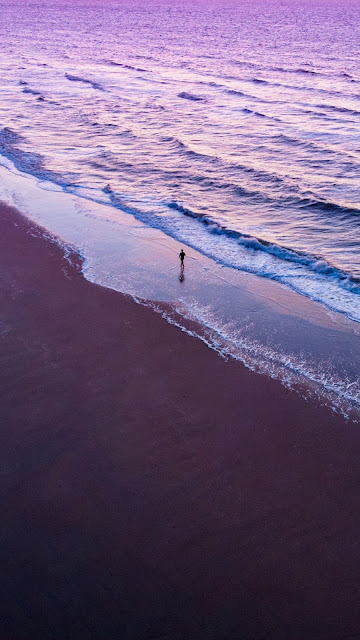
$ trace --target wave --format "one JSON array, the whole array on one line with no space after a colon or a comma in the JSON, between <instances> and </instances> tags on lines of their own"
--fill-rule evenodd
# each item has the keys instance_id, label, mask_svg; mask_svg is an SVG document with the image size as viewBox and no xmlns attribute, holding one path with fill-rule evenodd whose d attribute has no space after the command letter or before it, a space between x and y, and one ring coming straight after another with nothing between
<instances>
[{"instance_id":1,"label":"wave","mask_svg":"<svg viewBox=\"0 0 360 640\"><path fill-rule=\"evenodd\" d=\"M193 179L208 188L212 189L227 189L231 190L242 199L246 199L255 205L264 204L273 207L291 210L293 208L315 211L331 220L334 215L341 216L345 219L351 217L359 219L360 210L355 207L344 207L336 203L320 200L315 197L303 197L299 192L287 197L284 193L279 197L269 197L266 192L248 190L240 186L224 180L212 180L207 176L194 176ZM67 186L66 176L61 176L49 171L44 168L44 159L37 153L22 150L27 143L26 139L10 128L4 128L0 133L0 150L12 160L17 168L42 178L51 180L62 186ZM227 170L227 165L220 158L196 151L190 148L178 138L169 136L161 139L169 144L180 153L194 159L201 160ZM286 187L276 176L248 167L230 163L228 166L232 171L238 167L241 171L252 173L257 181L276 182ZM300 141L289 137L280 135L274 137L273 141L290 145L307 147L313 149L313 143ZM202 215L201 219L212 233L219 233L218 228L222 229L221 233L233 238L234 231L230 229L225 232L223 227L214 227L215 222ZM259 238L248 238L241 233L237 239L238 243L254 247L256 242L263 247L267 245ZM264 114L250 109L244 109L245 113L263 118L268 117ZM93 82L79 76L70 76L75 81ZM125 130L117 135L130 136L134 135L130 130ZM107 166L102 163L101 168L107 171L115 170L111 167ZM326 270L328 266L324 266L318 257L317 262L319 267ZM278 249L266 250L273 253ZM194 218L200 218L195 213ZM187 211L186 215L190 215Z\"/></svg>"},{"instance_id":2,"label":"wave","mask_svg":"<svg viewBox=\"0 0 360 640\"><path fill-rule=\"evenodd\" d=\"M248 98L248 99L255 100L262 103L272 104L279 101L268 100L245 92L244 91L230 88L225 85L224 84L212 81L200 81L196 83L199 85L207 86L215 88L222 89L225 94L231 95ZM239 78L235 78L231 76L224 76L225 79L232 79L239 80Z\"/></svg>"},{"instance_id":3,"label":"wave","mask_svg":"<svg viewBox=\"0 0 360 640\"><path fill-rule=\"evenodd\" d=\"M195 212L181 205L174 201L167 204L168 207L196 220L206 226L209 232L215 235L221 235L236 241L240 245L254 251L261 251L271 255L281 260L298 264L306 267L315 273L336 280L342 287L351 292L360 295L360 279L352 276L338 268L328 263L321 257L294 250L290 248L272 243L264 239L237 231L226 227L220 224L205 214Z\"/></svg>"},{"instance_id":4,"label":"wave","mask_svg":"<svg viewBox=\"0 0 360 640\"><path fill-rule=\"evenodd\" d=\"M103 62L108 65L111 66L118 67L139 72L149 73L149 70L124 63L117 62L112 60L106 60L106 58Z\"/></svg>"},{"instance_id":5,"label":"wave","mask_svg":"<svg viewBox=\"0 0 360 640\"><path fill-rule=\"evenodd\" d=\"M62 175L55 172L44 167L44 157L36 152L23 150L21 147L25 146L28 142L26 138L9 127L0 128L0 154L8 158L14 165L17 170L26 173L42 180L48 180L61 187L66 187L68 183Z\"/></svg>"},{"instance_id":6,"label":"wave","mask_svg":"<svg viewBox=\"0 0 360 640\"><path fill-rule=\"evenodd\" d=\"M243 63L235 62L236 66L248 68L257 69L261 72L272 71L285 74L304 75L317 76L326 78L330 78L335 76L340 77L346 78L354 82L358 82L350 73L343 71L339 73L337 72L328 73L324 71L320 71L304 67L288 68L281 66L266 66L260 64L248 63L249 62ZM259 81L255 77L254 82Z\"/></svg>"},{"instance_id":7,"label":"wave","mask_svg":"<svg viewBox=\"0 0 360 640\"><path fill-rule=\"evenodd\" d=\"M296 251L290 248L272 243L264 239L240 232L220 224L207 215L192 210L174 201L163 203L168 209L176 211L200 224L205 233L204 237L197 235L196 229L174 224L171 217L159 215L127 205L108 185L103 190L103 196L107 195L109 200L108 204L133 215L148 225L160 229L167 234L187 243L210 257L232 268L248 271L264 277L279 281L307 296L318 300L327 306L357 319L356 304L351 300L340 298L336 304L327 291L322 292L322 285L318 278L323 278L334 283L344 291L343 296L360 295L360 280L330 264L320 257ZM65 182L65 178L43 168L43 158L37 154L21 151L17 147L26 143L26 138L9 128L0 130L0 152L9 157L19 169L40 178L52 181L68 192L78 196L104 203L103 197L96 191L84 194L76 183ZM347 214L351 211L330 203L320 202L310 198L289 198L282 203L288 207L297 205L329 211L336 211ZM237 253L236 246L258 254L262 253L273 259L264 263L263 259L253 259ZM219 244L204 240L212 236L225 237L233 244L223 249ZM250 198L263 197L265 195L248 192L240 187L236 187L240 196ZM164 139L184 152L188 151L183 143L175 138ZM204 186L220 186L210 180L204 176ZM290 274L284 267L285 263L295 265ZM234 188L234 185L220 184L221 188ZM307 280L312 273L316 287L312 290L313 280ZM295 273L297 264L300 271ZM199 175L198 180L203 180ZM355 211L357 216L360 211Z\"/></svg>"},{"instance_id":8,"label":"wave","mask_svg":"<svg viewBox=\"0 0 360 640\"><path fill-rule=\"evenodd\" d=\"M54 174L44 169L42 156L34 152L20 150L18 147L26 143L26 139L9 127L5 127L0 132L0 153L1 153L10 159L18 170L43 178L48 178L53 179Z\"/></svg>"},{"instance_id":9,"label":"wave","mask_svg":"<svg viewBox=\"0 0 360 640\"><path fill-rule=\"evenodd\" d=\"M293 69L295 70L284 69L278 68L273 70L284 71L288 73L293 73L306 74L315 75L328 78L334 77L340 77L349 79L352 81L357 82L350 73L343 71L339 72L335 71L330 73L318 71L303 68Z\"/></svg>"},{"instance_id":10,"label":"wave","mask_svg":"<svg viewBox=\"0 0 360 640\"><path fill-rule=\"evenodd\" d=\"M223 84L215 82L216 81L198 81L197 84L211 87L218 88L223 88L224 86Z\"/></svg>"},{"instance_id":11,"label":"wave","mask_svg":"<svg viewBox=\"0 0 360 640\"><path fill-rule=\"evenodd\" d=\"M312 70L304 68L305 67L300 67L293 69L286 68L278 66L272 66L274 67L269 67L269 70L278 72L283 73L290 73L302 75L306 74L310 75L325 76L329 75L322 72Z\"/></svg>"},{"instance_id":12,"label":"wave","mask_svg":"<svg viewBox=\"0 0 360 640\"><path fill-rule=\"evenodd\" d=\"M211 188L215 190L228 191L242 197L252 199L253 203L270 204L277 203L261 190L249 190L231 181L221 177L226 169L236 170L237 174L240 172L254 176L258 184L259 182L284 187L284 180L278 175L241 164L227 165L220 158L195 151L175 136L161 136L157 139L159 144L166 144L169 151L173 150L181 155L221 167L221 171L217 174L218 178L214 177L213 169L210 177L208 169L195 174L195 166L194 171L181 168L179 171L147 165L141 169L146 175L159 176L163 182L179 180L183 183L198 184L207 189ZM136 171L135 165L120 163L115 155L103 151L97 155L97 159L110 161L111 166L107 166L107 170L115 170L127 168ZM137 138L130 130L126 130L116 135L133 138ZM93 165L94 160L88 160L89 164Z\"/></svg>"},{"instance_id":13,"label":"wave","mask_svg":"<svg viewBox=\"0 0 360 640\"><path fill-rule=\"evenodd\" d=\"M235 62L236 65L241 67L258 69L260 71L274 71L283 73L304 74L316 75L323 76L327 76L328 74L303 67L291 68L287 68L279 66L265 66L261 64L258 64L246 62Z\"/></svg>"},{"instance_id":14,"label":"wave","mask_svg":"<svg viewBox=\"0 0 360 640\"><path fill-rule=\"evenodd\" d=\"M90 85L93 88L97 90L104 91L104 89L101 84L97 82L81 76L77 76L72 74L66 73L65 72L65 76L69 81L78 82L79 82Z\"/></svg>"},{"instance_id":15,"label":"wave","mask_svg":"<svg viewBox=\"0 0 360 640\"><path fill-rule=\"evenodd\" d=\"M25 141L25 138L20 134L19 134L9 127L4 127L0 132L0 144L5 144L10 146L21 143Z\"/></svg>"},{"instance_id":16,"label":"wave","mask_svg":"<svg viewBox=\"0 0 360 640\"><path fill-rule=\"evenodd\" d=\"M183 142L177 138L173 136L162 136L160 139L161 142L170 143L171 147L175 149L181 153L186 155L191 158L200 159L205 160L211 163L217 162L218 158L215 156L211 156L191 149Z\"/></svg>"},{"instance_id":17,"label":"wave","mask_svg":"<svg viewBox=\"0 0 360 640\"><path fill-rule=\"evenodd\" d=\"M205 102L208 100L202 96L200 96L186 92L185 91L178 94L177 95L178 97L192 101L201 102Z\"/></svg>"},{"instance_id":18,"label":"wave","mask_svg":"<svg viewBox=\"0 0 360 640\"><path fill-rule=\"evenodd\" d=\"M334 105L322 104L318 104L314 106L318 107L316 108L321 108L339 113L352 115L356 116L360 115L360 111L352 109L350 109L346 107L341 107Z\"/></svg>"},{"instance_id":19,"label":"wave","mask_svg":"<svg viewBox=\"0 0 360 640\"><path fill-rule=\"evenodd\" d=\"M162 142L170 144L172 148L181 154L200 161L206 162L212 165L218 165L221 170L220 175L229 171L239 173L239 171L252 176L257 183L268 183L286 190L287 184L283 177L265 170L257 169L246 164L234 163L235 164L224 162L220 157L199 152L192 149L178 138L171 136L164 136L158 139ZM202 182L220 189L229 189L242 196L246 195L254 198L254 202L261 203L272 204L275 206L281 206L283 201L287 207L289 204L287 197L282 201L280 197L273 198L261 191L257 190L247 190L231 182L218 180L218 181L211 180L206 176L189 176L190 181ZM272 143L285 143L290 145L299 146L319 153L325 151L310 141L305 142L280 134L280 135L267 138ZM303 200L298 198L299 193L294 193L291 198L291 206L303 205ZM257 113L246 109L245 113ZM325 149L326 153L332 153L332 152ZM261 117L271 117L258 114ZM182 174L183 179L186 174ZM270 150L269 146L265 149Z\"/></svg>"},{"instance_id":20,"label":"wave","mask_svg":"<svg viewBox=\"0 0 360 640\"><path fill-rule=\"evenodd\" d=\"M305 149L310 150L316 153L326 153L328 157L328 155L332 155L337 156L337 152L333 150L319 145L309 140L303 140L289 136L285 134L278 134L270 138L271 143L275 143L284 144L295 147L299 147Z\"/></svg>"},{"instance_id":21,"label":"wave","mask_svg":"<svg viewBox=\"0 0 360 640\"><path fill-rule=\"evenodd\" d=\"M151 100L147 102L146 102L144 106L145 109L150 109L154 111L166 111L166 107L164 105L156 103L155 101Z\"/></svg>"},{"instance_id":22,"label":"wave","mask_svg":"<svg viewBox=\"0 0 360 640\"><path fill-rule=\"evenodd\" d=\"M242 200L246 199L254 206L265 206L274 210L284 210L289 211L293 210L315 212L319 216L326 219L329 223L333 221L334 216L338 219L360 221L360 210L355 207L349 207L327 200L322 200L308 192L303 192L298 188L287 184L286 180L276 174L238 163L230 164L224 162L221 158L196 151L175 136L163 136L158 138L159 143L165 143L169 149L181 155L206 164L200 175L191 171L171 172L152 167L146 170L153 175L161 175L162 180L182 180L182 182L196 183L207 189L212 189L218 191L227 191L237 196ZM267 138L271 144L287 145L302 148L310 152L320 154L324 153L333 154L332 150L324 149L311 141L304 141L281 134ZM258 185L264 183L276 187L276 193L260 188L250 189L226 179L225 175L229 173L229 169L233 175L234 171L251 175ZM107 171L123 169L135 171L134 165L129 165L123 162L119 163L116 157L108 151L102 151L93 162L100 163L92 166L100 166ZM133 136L131 131L124 131L118 135ZM103 160L110 161L110 166L104 165ZM214 167L217 172L214 178ZM271 150L271 145L265 148ZM211 166L211 175L208 174Z\"/></svg>"},{"instance_id":23,"label":"wave","mask_svg":"<svg viewBox=\"0 0 360 640\"><path fill-rule=\"evenodd\" d=\"M283 82L277 82L269 79L257 78L248 78L232 76L224 76L225 79L233 80L255 84L286 89L296 91L324 94L328 96L344 97L344 95L348 96L353 99L359 99L359 95L354 93L346 94L342 91L331 89L327 89L316 86L305 86L294 84L290 84ZM264 102L272 102L283 103L283 101L275 100L276 101L267 100L262 97L257 97L251 96L255 99Z\"/></svg>"},{"instance_id":24,"label":"wave","mask_svg":"<svg viewBox=\"0 0 360 640\"><path fill-rule=\"evenodd\" d=\"M342 216L344 220L351 218L360 219L360 210L355 207L345 207L333 202L320 200L315 197L310 197L297 193L280 197L274 197L260 190L250 190L228 181L211 178L207 175L189 175L188 179L209 188L220 190L228 190L234 193L242 199L247 199L255 205L264 205L289 210L293 208L314 211L331 219L332 215ZM44 159L40 154L20 149L27 144L27 140L11 128L6 127L0 131L0 151L15 163L16 168L41 178L50 180L65 188L68 184L66 177L44 168ZM220 158L196 151L190 148L178 138L171 136L163 137L158 139L168 144L179 153L193 159L204 161L212 165L226 167ZM239 164L230 165L231 170L237 170L252 175L259 182L286 186L278 175ZM130 165L123 162L114 164L114 158L111 154L109 164L103 164L108 161L109 151L103 151L97 158L92 161L100 163L101 169L108 171L135 169ZM297 140L280 136L279 143L286 142L291 145L310 145L314 143L303 143ZM127 129L116 135L133 138L133 132Z\"/></svg>"},{"instance_id":25,"label":"wave","mask_svg":"<svg viewBox=\"0 0 360 640\"><path fill-rule=\"evenodd\" d=\"M252 191L234 183L230 182L226 182L205 176L193 175L187 175L187 180L191 182L195 182L208 189L210 188L224 191L225 190L231 191L242 198L250 199L254 202L258 202L270 204L271 200L266 194L260 191Z\"/></svg>"},{"instance_id":26,"label":"wave","mask_svg":"<svg viewBox=\"0 0 360 640\"><path fill-rule=\"evenodd\" d=\"M325 112L316 111L312 109L302 109L302 112L311 116L312 117L316 118L320 118L327 121L332 122L336 121L336 117L323 113Z\"/></svg>"},{"instance_id":27,"label":"wave","mask_svg":"<svg viewBox=\"0 0 360 640\"><path fill-rule=\"evenodd\" d=\"M221 170L221 174L236 171L252 175L256 181L279 186L286 192L288 185L286 179L274 173L238 163L224 162L220 157L196 151L179 139L173 136L161 136L158 141L171 145L172 149L190 158L205 162L211 165L218 165ZM297 189L291 196L280 197L282 196L271 197L259 190L246 192L258 202L270 204L276 207L292 207L303 208L307 206L312 209L317 209L322 212L327 211L350 216L358 216L360 212L357 208L344 207L335 203L304 197ZM318 154L327 155L321 162L332 162L331 158L336 155L336 151L330 148L324 147L309 140L303 140L282 134L266 137L266 144L262 147L270 152L274 145L287 145ZM218 181L210 183L220 189L230 189L238 193L245 194L246 191L230 182ZM276 119L269 116L244 108L244 113L263 118ZM190 181L195 180L199 182L210 181L206 178L189 176Z\"/></svg>"},{"instance_id":28,"label":"wave","mask_svg":"<svg viewBox=\"0 0 360 640\"><path fill-rule=\"evenodd\" d=\"M344 313L356 321L360 321L356 308L356 303L348 296L360 295L360 278L355 278L328 263L320 257L298 252L250 235L241 233L227 228L218 224L203 214L198 214L174 201L167 203L167 207L187 216L200 223L210 234L227 238L238 246L255 253L263 253L271 258L273 262L256 261L251 258L244 259L235 256L235 261L226 248L225 253L216 245L211 249L207 243L203 244L201 237L195 233L193 228L183 229L177 225L173 225L172 221L161 216L151 215L134 207L130 206L114 193L109 185L102 190L109 195L111 204L125 212L129 213L146 224L159 229L180 241L188 244L221 264L280 282L304 295L320 302L329 308ZM336 299L332 297L335 290L342 291L345 298ZM289 272L281 266L286 262L294 265L295 269ZM324 286L326 282L337 289L329 290ZM310 282L310 289L306 284Z\"/></svg>"},{"instance_id":29,"label":"wave","mask_svg":"<svg viewBox=\"0 0 360 640\"><path fill-rule=\"evenodd\" d=\"M306 92L314 94L325 94L328 96L344 97L345 94L341 91L339 91L332 89L325 89L320 87L314 86L304 86L293 84L288 84L277 82L272 82L268 81L267 83L269 86L291 90L298 92ZM355 94L350 94L349 97L357 99L360 97Z\"/></svg>"},{"instance_id":30,"label":"wave","mask_svg":"<svg viewBox=\"0 0 360 640\"><path fill-rule=\"evenodd\" d=\"M226 89L226 93L230 95L234 95L244 97L249 97L248 94L245 93L241 91L232 89Z\"/></svg>"},{"instance_id":31,"label":"wave","mask_svg":"<svg viewBox=\"0 0 360 640\"><path fill-rule=\"evenodd\" d=\"M248 114L263 118L276 119L259 112L255 111L251 109L244 107L246 108L241 109L242 112Z\"/></svg>"},{"instance_id":32,"label":"wave","mask_svg":"<svg viewBox=\"0 0 360 640\"><path fill-rule=\"evenodd\" d=\"M25 87L22 91L23 93L28 94L29 94L37 96L41 96L42 95L40 91L32 89L28 87Z\"/></svg>"},{"instance_id":33,"label":"wave","mask_svg":"<svg viewBox=\"0 0 360 640\"><path fill-rule=\"evenodd\" d=\"M255 116L256 117L262 118L277 122L281 122L280 118L273 116L268 115L261 112L244 107L241 110L243 113Z\"/></svg>"},{"instance_id":34,"label":"wave","mask_svg":"<svg viewBox=\"0 0 360 640\"><path fill-rule=\"evenodd\" d=\"M255 96L240 90L234 89L229 88L225 85L214 83L206 83L208 85L223 89L223 92L227 94L227 95L243 97L252 100L259 102L268 104L272 104L278 101L267 100L261 97Z\"/></svg>"},{"instance_id":35,"label":"wave","mask_svg":"<svg viewBox=\"0 0 360 640\"><path fill-rule=\"evenodd\" d=\"M323 258L273 243L261 238L230 229L218 223L205 214L196 212L174 201L165 204L168 208L196 221L211 234L229 239L240 247L257 253L261 252L278 261L278 267L274 270L274 263L265 264L262 260L256 263L251 260L245 264L229 258L227 250L225 253L202 246L201 237L197 238L196 233L191 229L191 235L184 238L178 225L168 224L164 217L151 216L123 202L112 190L109 184L103 191L109 194L113 205L143 221L144 223L159 229L177 239L184 242L226 266L256 274L260 276L281 282L306 296L319 301L326 306L337 311L345 313L355 320L360 321L358 314L340 307L331 296L320 295L324 285L319 284L319 278L332 283L344 291L344 295L360 295L360 279L330 264ZM312 275L317 283L316 295L300 284ZM293 272L289 274L280 266L283 262L302 268L301 272ZM353 301L351 308L355 308Z\"/></svg>"},{"instance_id":36,"label":"wave","mask_svg":"<svg viewBox=\"0 0 360 640\"><path fill-rule=\"evenodd\" d=\"M260 71L272 71L287 74L302 75L317 76L325 78L338 77L349 79L349 80L354 82L358 82L351 74L345 71L337 72L332 72L328 73L324 71L320 71L303 67L292 68L288 68L280 66L269 66L269 67L261 65L245 65L248 67L256 67Z\"/></svg>"},{"instance_id":37,"label":"wave","mask_svg":"<svg viewBox=\"0 0 360 640\"><path fill-rule=\"evenodd\" d=\"M240 171L253 176L260 182L267 182L279 185L283 185L283 179L275 174L238 163L230 164L222 161L219 157L199 152L192 149L178 138L171 136L163 136L158 140L170 144L172 148L182 154L187 156L192 159L195 159L209 163L211 165L219 165L222 169ZM243 196L246 192L249 196L260 197L262 202L272 202L265 194L258 191L248 191L232 183L218 181L218 188L225 189L229 188L237 190ZM208 176L198 176L194 179L199 182L209 181Z\"/></svg>"},{"instance_id":38,"label":"wave","mask_svg":"<svg viewBox=\"0 0 360 640\"><path fill-rule=\"evenodd\" d=\"M360 217L360 209L353 207L347 207L328 201L323 201L313 198L302 198L297 201L297 206L302 208L316 210L322 212L329 213L327 212L339 214L345 218L350 217Z\"/></svg>"},{"instance_id":39,"label":"wave","mask_svg":"<svg viewBox=\"0 0 360 640\"><path fill-rule=\"evenodd\" d=\"M350 92L345 92L344 90L328 89L316 85L308 86L301 85L282 83L278 82L274 82L268 81L271 86L292 90L293 90L315 94L319 94L343 98L346 97L355 100L359 100L360 96L358 93ZM354 80L349 78L351 83L358 83L358 80ZM332 78L326 74L322 74L330 80ZM338 73L334 75L338 77Z\"/></svg>"},{"instance_id":40,"label":"wave","mask_svg":"<svg viewBox=\"0 0 360 640\"><path fill-rule=\"evenodd\" d=\"M344 97L344 92L313 86L304 86L293 84L289 84L258 78L249 78L230 75L225 75L220 78L227 80L245 82L267 86L287 89L295 91L301 91L313 93L320 93L329 96L337 96ZM247 93L229 88L222 84L209 82L200 82L197 84L205 84L209 86L219 87L224 89L226 93L237 95L237 93L258 101L266 103L276 103L283 104L283 100L271 100L267 99L262 96L253 96ZM359 95L352 93L348 96L354 99L359 99Z\"/></svg>"},{"instance_id":41,"label":"wave","mask_svg":"<svg viewBox=\"0 0 360 640\"><path fill-rule=\"evenodd\" d=\"M318 75L324 75L323 73L317 72L316 71L303 68L300 67L291 71L293 73L299 74Z\"/></svg>"}]
</instances>

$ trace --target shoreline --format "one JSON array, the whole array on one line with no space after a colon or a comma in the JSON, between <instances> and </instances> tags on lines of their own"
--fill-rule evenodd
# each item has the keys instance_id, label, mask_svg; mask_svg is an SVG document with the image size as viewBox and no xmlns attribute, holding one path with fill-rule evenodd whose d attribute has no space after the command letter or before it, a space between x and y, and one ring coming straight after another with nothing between
<instances>
[{"instance_id":1,"label":"shoreline","mask_svg":"<svg viewBox=\"0 0 360 640\"><path fill-rule=\"evenodd\" d=\"M2 450L3 512L1 541L2 567L3 636L15 640L35 638L111 638L131 640L199 638L207 639L334 640L358 634L359 569L358 536L360 521L358 451L360 447L360 430L316 401L305 400L268 377L254 373L237 361L225 361L200 341L180 331L151 310L117 292L92 283L82 277L78 255L65 256L60 246L48 239L19 212L1 204L2 356L2 420L5 438Z\"/></svg>"},{"instance_id":2,"label":"shoreline","mask_svg":"<svg viewBox=\"0 0 360 640\"><path fill-rule=\"evenodd\" d=\"M360 408L360 383L358 363L360 359L360 325L312 300L291 290L272 280L219 265L206 256L139 222L132 215L106 205L101 205L54 189L50 183L40 185L31 177L0 167L3 183L0 195L7 204L13 204L31 220L67 246L73 247L84 257L82 270L86 280L130 296L134 299L144 301L147 306L171 308L183 327L189 322L200 328L197 332L216 350L243 363L249 368L280 380L286 385L322 398L330 406L356 421ZM180 247L185 246L187 255L184 281L180 280L177 268Z\"/></svg>"},{"instance_id":3,"label":"shoreline","mask_svg":"<svg viewBox=\"0 0 360 640\"><path fill-rule=\"evenodd\" d=\"M284 288L295 301L298 296L307 304L321 307L324 311L342 318L345 322L354 323L359 330L360 319L357 306L351 312L348 300L343 300L344 306L337 306L335 289L327 301L310 290L303 289L296 283L300 275L290 271L284 278L271 275L271 269L266 275L261 268L257 271L252 263L263 253L259 248L262 243L255 238L244 236L246 241L253 241L255 250L251 260L242 256L239 264L218 259L206 242L202 248L193 244L191 234L180 238L169 229L151 223L151 217L144 217L140 212L118 199L108 186L98 192L98 197L93 197L66 189L65 185L53 181L51 176L41 176L22 170L9 156L0 154L0 173L5 185L0 194L0 201L27 213L32 220L47 229L50 223L50 233L60 237L69 236L66 241L72 246L77 246L69 228L50 214L47 208L40 214L39 190L43 201L51 194L56 198L50 198L47 204L58 213L67 206L77 214L83 211L87 217L98 217L111 223L127 227L131 218L135 227L144 227L149 233L148 241L152 239L152 235L166 238L172 248L176 246L175 254L183 244L195 255L201 256L204 261L209 261L218 265L226 271L236 273L240 278L244 276L265 281L267 287L277 289ZM338 278L350 285L341 292L344 296L351 293L351 283L356 284L358 278L349 274L341 273L341 267L329 264L327 269L334 272L334 277L321 282L323 286L334 286ZM327 270L320 257L310 256L316 263L310 273L321 275L323 268L325 274ZM279 250L296 253L295 249L278 246ZM60 194L64 195L66 200L55 202ZM243 244L233 245L240 251ZM30 179L34 181L32 187L26 182ZM212 241L214 242L218 234L212 234ZM76 205L71 201L72 198L79 201ZM292 262L285 259L283 263L292 264ZM71 224L77 217L72 216ZM272 242L263 240L270 246ZM43 190L40 184L47 185ZM35 207L31 206L34 199ZM173 215L178 210L174 208Z\"/></svg>"}]
</instances>

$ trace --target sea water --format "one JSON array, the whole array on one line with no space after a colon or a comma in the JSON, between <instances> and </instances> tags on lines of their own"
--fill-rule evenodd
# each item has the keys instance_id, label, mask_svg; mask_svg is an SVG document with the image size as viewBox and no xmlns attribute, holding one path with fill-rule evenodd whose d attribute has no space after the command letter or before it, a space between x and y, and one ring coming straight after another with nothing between
<instances>
[{"instance_id":1,"label":"sea water","mask_svg":"<svg viewBox=\"0 0 360 640\"><path fill-rule=\"evenodd\" d=\"M94 281L147 299L180 300L182 310L209 327L225 342L252 344L253 360L266 351L270 360L291 362L292 367L327 384L337 373L336 383L358 397L358 370L353 358L359 341L356 326L360 319L360 192L359 187L360 131L360 75L358 67L360 8L357 3L320 0L316 2L250 2L110 1L74 2L49 0L40 2L1 2L0 152L7 172L17 179L8 183L3 175L3 196L11 194L26 210L24 179L32 179L43 193L64 194L63 213L67 211L66 229L45 210L40 222L83 251L86 275ZM287 346L285 333L275 342L273 331L259 329L262 321L239 321L234 287L250 282L243 277L247 272L281 285L282 291L295 292L306 298L343 317L347 333L354 335L351 363L335 361L312 346L311 356L304 354L304 347ZM191 258L202 267L191 271L193 279L173 286L166 265L176 262L179 243L185 244L188 252L187 273ZM141 249L131 249L120 277L117 259L128 233ZM132 271L134 260L144 266L141 279ZM79 224L75 210L86 216L86 226ZM156 270L156 254L161 255L162 273ZM163 264L162 242L170 252ZM223 282L212 289L213 278Z\"/></svg>"}]
</instances>

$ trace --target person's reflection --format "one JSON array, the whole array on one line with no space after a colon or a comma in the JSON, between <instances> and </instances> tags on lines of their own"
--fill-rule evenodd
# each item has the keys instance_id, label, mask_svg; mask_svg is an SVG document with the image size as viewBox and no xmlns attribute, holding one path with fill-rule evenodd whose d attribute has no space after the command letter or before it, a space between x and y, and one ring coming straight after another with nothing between
<instances>
[{"instance_id":1,"label":"person's reflection","mask_svg":"<svg viewBox=\"0 0 360 640\"><path fill-rule=\"evenodd\" d=\"M183 282L185 278L184 273L184 264L181 264L179 277L179 281L182 283Z\"/></svg>"}]
</instances>

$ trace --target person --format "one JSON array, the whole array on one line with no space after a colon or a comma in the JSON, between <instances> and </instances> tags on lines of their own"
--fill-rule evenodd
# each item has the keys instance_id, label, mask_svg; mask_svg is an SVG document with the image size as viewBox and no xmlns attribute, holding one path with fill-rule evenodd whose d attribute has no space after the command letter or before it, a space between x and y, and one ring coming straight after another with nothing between
<instances>
[{"instance_id":1,"label":"person","mask_svg":"<svg viewBox=\"0 0 360 640\"><path fill-rule=\"evenodd\" d=\"M179 254L179 257L181 262L181 266L183 269L184 265L184 258L186 255L183 249L182 248Z\"/></svg>"}]
</instances>

